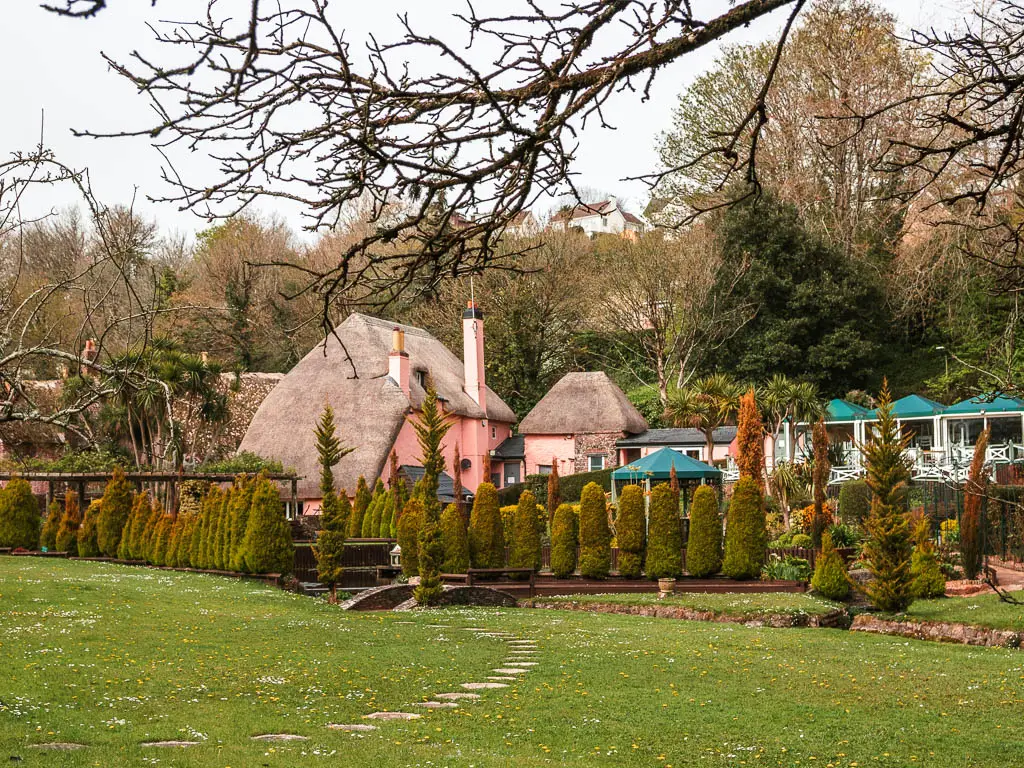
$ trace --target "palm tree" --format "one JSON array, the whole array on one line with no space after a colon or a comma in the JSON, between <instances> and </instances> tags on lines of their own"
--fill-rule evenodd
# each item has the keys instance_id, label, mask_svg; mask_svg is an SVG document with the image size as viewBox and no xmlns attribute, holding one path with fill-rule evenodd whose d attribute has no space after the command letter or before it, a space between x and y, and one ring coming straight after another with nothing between
<instances>
[{"instance_id":1,"label":"palm tree","mask_svg":"<svg viewBox=\"0 0 1024 768\"><path fill-rule=\"evenodd\" d=\"M772 448L771 455L774 460L775 448L779 434L788 419L793 430L788 447L789 461L791 465L795 460L796 450L796 425L801 423L812 424L825 416L825 407L815 384L795 381L782 374L776 374L758 392L759 405L772 438Z\"/></svg>"},{"instance_id":2,"label":"palm tree","mask_svg":"<svg viewBox=\"0 0 1024 768\"><path fill-rule=\"evenodd\" d=\"M675 425L696 428L704 434L706 443L706 461L712 464L714 453L714 430L728 423L738 411L740 397L744 388L726 373L717 373L695 380L690 385L670 392L666 415Z\"/></svg>"},{"instance_id":3,"label":"palm tree","mask_svg":"<svg viewBox=\"0 0 1024 768\"><path fill-rule=\"evenodd\" d=\"M796 425L801 423L810 425L815 423L826 416L826 406L820 396L816 385L808 382L798 382L793 386L791 396L792 434L789 444L789 462L794 463L796 455Z\"/></svg>"}]
</instances>

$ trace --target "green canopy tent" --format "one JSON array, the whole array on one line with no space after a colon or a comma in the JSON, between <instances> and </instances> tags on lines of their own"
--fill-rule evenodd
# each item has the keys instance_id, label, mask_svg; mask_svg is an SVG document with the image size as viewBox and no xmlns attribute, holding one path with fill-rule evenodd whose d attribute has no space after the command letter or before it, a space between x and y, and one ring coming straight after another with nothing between
<instances>
[{"instance_id":1,"label":"green canopy tent","mask_svg":"<svg viewBox=\"0 0 1024 768\"><path fill-rule=\"evenodd\" d=\"M665 447L646 456L618 468L612 472L612 501L616 502L619 487L630 484L642 485L649 494L652 484L670 481L672 467L675 467L677 479L688 486L722 482L723 471L678 452L669 447ZM688 495L684 494L684 504Z\"/></svg>"},{"instance_id":2,"label":"green canopy tent","mask_svg":"<svg viewBox=\"0 0 1024 768\"><path fill-rule=\"evenodd\" d=\"M1024 400L1006 395L988 396L983 395L964 400L948 407L942 415L950 448L964 450L973 446L982 430L988 427L991 431L989 455L995 461L1012 459L1019 453L1016 449L993 456L995 446L1019 446L1024 440Z\"/></svg>"},{"instance_id":3,"label":"green canopy tent","mask_svg":"<svg viewBox=\"0 0 1024 768\"><path fill-rule=\"evenodd\" d=\"M900 426L901 432L910 442L910 447L914 449L927 450L940 449L942 445L942 435L940 427L940 417L948 410L946 405L917 394L911 394L897 400L892 405L892 413ZM872 421L877 420L877 411L872 409L868 418Z\"/></svg>"}]
</instances>

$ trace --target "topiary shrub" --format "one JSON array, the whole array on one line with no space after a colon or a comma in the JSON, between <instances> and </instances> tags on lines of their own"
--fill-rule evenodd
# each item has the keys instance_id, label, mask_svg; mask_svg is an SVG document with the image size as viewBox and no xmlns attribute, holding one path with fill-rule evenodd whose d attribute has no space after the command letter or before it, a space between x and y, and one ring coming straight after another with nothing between
<instances>
[{"instance_id":1,"label":"topiary shrub","mask_svg":"<svg viewBox=\"0 0 1024 768\"><path fill-rule=\"evenodd\" d=\"M56 551L56 537L59 527L62 515L62 509L60 504L54 499L51 503L48 508L47 516L43 524L39 539L39 544L40 548L48 551Z\"/></svg>"},{"instance_id":2,"label":"topiary shrub","mask_svg":"<svg viewBox=\"0 0 1024 768\"><path fill-rule=\"evenodd\" d=\"M525 490L520 498L516 508L513 527L513 537L509 560L510 567L517 568L530 568L534 570L539 570L541 565L541 543L538 528L536 497L530 492Z\"/></svg>"},{"instance_id":3,"label":"topiary shrub","mask_svg":"<svg viewBox=\"0 0 1024 768\"><path fill-rule=\"evenodd\" d=\"M562 504L556 509L552 525L551 562L551 568L555 577L562 579L571 577L575 572L577 566L578 532L579 522L577 512L571 504Z\"/></svg>"},{"instance_id":4,"label":"topiary shrub","mask_svg":"<svg viewBox=\"0 0 1024 768\"><path fill-rule=\"evenodd\" d=\"M498 501L497 491L494 485L485 481L478 487L471 512L469 534L470 558L473 568L500 568L505 566L505 539Z\"/></svg>"},{"instance_id":5,"label":"topiary shrub","mask_svg":"<svg viewBox=\"0 0 1024 768\"><path fill-rule=\"evenodd\" d=\"M97 521L101 511L101 500L94 500L87 508L78 531L77 541L79 557L99 557L100 553L97 536Z\"/></svg>"},{"instance_id":6,"label":"topiary shrub","mask_svg":"<svg viewBox=\"0 0 1024 768\"><path fill-rule=\"evenodd\" d=\"M144 531L146 520L150 512L147 490L134 495L132 508L119 545L118 558L124 560L136 560L143 559L144 555L140 542Z\"/></svg>"},{"instance_id":7,"label":"topiary shrub","mask_svg":"<svg viewBox=\"0 0 1024 768\"><path fill-rule=\"evenodd\" d=\"M148 516L144 524L144 528L141 554L139 555L139 559L152 563L157 542L158 527L164 513L160 504L154 501L148 508Z\"/></svg>"},{"instance_id":8,"label":"topiary shrub","mask_svg":"<svg viewBox=\"0 0 1024 768\"><path fill-rule=\"evenodd\" d=\"M609 575L611 566L611 556L610 545L612 536L608 521L606 500L601 486L595 483L588 483L582 491L580 505L580 529L579 533L580 545L579 570L584 578L604 579Z\"/></svg>"},{"instance_id":9,"label":"topiary shrub","mask_svg":"<svg viewBox=\"0 0 1024 768\"><path fill-rule=\"evenodd\" d=\"M377 537L380 530L383 510L385 502L386 492L382 481L378 479L375 485L372 497L371 502L364 516L361 531L361 538L373 538Z\"/></svg>"},{"instance_id":10,"label":"topiary shrub","mask_svg":"<svg viewBox=\"0 0 1024 768\"><path fill-rule=\"evenodd\" d=\"M850 594L850 585L843 559L834 547L830 533L826 530L822 535L822 551L816 562L811 584L813 590L827 599L834 600L845 600Z\"/></svg>"},{"instance_id":11,"label":"topiary shrub","mask_svg":"<svg viewBox=\"0 0 1024 768\"><path fill-rule=\"evenodd\" d=\"M380 526L377 535L378 538L390 538L395 508L395 494L389 490L386 494L381 516Z\"/></svg>"},{"instance_id":12,"label":"topiary shrub","mask_svg":"<svg viewBox=\"0 0 1024 768\"><path fill-rule=\"evenodd\" d=\"M362 527L366 512L372 500L372 495L367 484L365 477L361 476L358 479L356 493L354 499L348 534L350 538L357 538L361 537Z\"/></svg>"},{"instance_id":13,"label":"topiary shrub","mask_svg":"<svg viewBox=\"0 0 1024 768\"><path fill-rule=\"evenodd\" d=\"M721 569L723 560L722 541L722 524L717 495L713 489L703 484L695 492L690 511L690 525L686 553L686 568L689 574L698 578L703 578L717 574Z\"/></svg>"},{"instance_id":14,"label":"topiary shrub","mask_svg":"<svg viewBox=\"0 0 1024 768\"><path fill-rule=\"evenodd\" d=\"M911 590L914 597L921 599L937 598L945 595L946 579L939 561L935 546L929 535L929 527L927 518L921 518L914 532L916 543L911 559Z\"/></svg>"},{"instance_id":15,"label":"topiary shrub","mask_svg":"<svg viewBox=\"0 0 1024 768\"><path fill-rule=\"evenodd\" d=\"M294 546L291 539L290 526L286 518L276 485L264 476L258 476L255 481L246 532L242 545L244 565L247 571L255 573L289 573L294 565Z\"/></svg>"},{"instance_id":16,"label":"topiary shrub","mask_svg":"<svg viewBox=\"0 0 1024 768\"><path fill-rule=\"evenodd\" d=\"M110 480L107 482L102 499L101 513L97 523L98 544L103 557L117 557L121 539L132 509L132 491L121 467L115 467Z\"/></svg>"},{"instance_id":17,"label":"topiary shrub","mask_svg":"<svg viewBox=\"0 0 1024 768\"><path fill-rule=\"evenodd\" d=\"M27 480L16 477L10 480L4 488L0 490L0 546L14 548L35 549L40 542L41 520L38 503Z\"/></svg>"},{"instance_id":18,"label":"topiary shrub","mask_svg":"<svg viewBox=\"0 0 1024 768\"><path fill-rule=\"evenodd\" d=\"M163 512L161 507L159 518L155 529L150 552L149 562L154 565L161 566L166 564L167 554L169 549L171 530L173 522L171 516Z\"/></svg>"},{"instance_id":19,"label":"topiary shrub","mask_svg":"<svg viewBox=\"0 0 1024 768\"><path fill-rule=\"evenodd\" d=\"M788 545L789 546L797 548L811 548L813 543L811 536L803 533L793 534Z\"/></svg>"},{"instance_id":20,"label":"topiary shrub","mask_svg":"<svg viewBox=\"0 0 1024 768\"><path fill-rule=\"evenodd\" d=\"M418 553L420 532L424 523L424 511L422 501L416 496L407 501L399 520L397 534L397 542L401 550L402 573L408 577L419 575L419 562Z\"/></svg>"},{"instance_id":21,"label":"topiary shrub","mask_svg":"<svg viewBox=\"0 0 1024 768\"><path fill-rule=\"evenodd\" d=\"M749 579L758 577L765 561L767 542L767 536L761 491L756 481L748 477L741 477L735 484L727 515L723 567L721 572L728 577L735 579Z\"/></svg>"},{"instance_id":22,"label":"topiary shrub","mask_svg":"<svg viewBox=\"0 0 1024 768\"><path fill-rule=\"evenodd\" d=\"M441 531L444 554L442 569L443 573L465 573L469 566L469 552L468 533L464 515L455 504L449 504L442 513L441 522Z\"/></svg>"},{"instance_id":23,"label":"topiary shrub","mask_svg":"<svg viewBox=\"0 0 1024 768\"><path fill-rule=\"evenodd\" d=\"M869 515L871 504L871 490L866 480L848 480L841 485L838 500L838 511L840 519L846 524L859 524Z\"/></svg>"},{"instance_id":24,"label":"topiary shrub","mask_svg":"<svg viewBox=\"0 0 1024 768\"><path fill-rule=\"evenodd\" d=\"M236 477L230 493L229 510L230 525L228 546L230 554L228 561L229 569L236 571L243 571L242 543L246 532L254 487L254 480L244 475L240 475ZM348 525L348 517L344 517L344 525Z\"/></svg>"},{"instance_id":25,"label":"topiary shrub","mask_svg":"<svg viewBox=\"0 0 1024 768\"><path fill-rule=\"evenodd\" d=\"M678 578L682 572L682 534L678 497L668 484L660 484L653 489L650 500L650 515L648 535L646 574L649 579Z\"/></svg>"},{"instance_id":26,"label":"topiary shrub","mask_svg":"<svg viewBox=\"0 0 1024 768\"><path fill-rule=\"evenodd\" d=\"M64 511L56 538L56 550L62 552L67 552L73 554L77 552L77 533L81 522L80 515L80 510L77 492L68 491L65 496L65 502Z\"/></svg>"},{"instance_id":27,"label":"topiary shrub","mask_svg":"<svg viewBox=\"0 0 1024 768\"><path fill-rule=\"evenodd\" d=\"M643 490L638 485L627 485L623 489L618 501L618 511L615 530L618 547L618 572L623 578L632 579L640 578L642 573L645 549L645 515Z\"/></svg>"}]
</instances>

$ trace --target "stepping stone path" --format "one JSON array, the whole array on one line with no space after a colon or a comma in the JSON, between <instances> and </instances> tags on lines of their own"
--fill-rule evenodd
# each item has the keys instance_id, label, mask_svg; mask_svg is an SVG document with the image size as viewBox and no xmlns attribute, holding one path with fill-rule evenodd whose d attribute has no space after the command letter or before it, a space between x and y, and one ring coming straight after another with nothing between
<instances>
[{"instance_id":1,"label":"stepping stone path","mask_svg":"<svg viewBox=\"0 0 1024 768\"><path fill-rule=\"evenodd\" d=\"M476 700L481 698L480 694L467 693L463 692L451 692L445 693L435 694L434 698L444 700Z\"/></svg>"},{"instance_id":2,"label":"stepping stone path","mask_svg":"<svg viewBox=\"0 0 1024 768\"><path fill-rule=\"evenodd\" d=\"M498 681L517 681L518 679L514 677L506 676L489 676L487 680Z\"/></svg>"},{"instance_id":3,"label":"stepping stone path","mask_svg":"<svg viewBox=\"0 0 1024 768\"><path fill-rule=\"evenodd\" d=\"M364 716L365 719L392 720L408 720L419 719L423 716L419 715L421 714L398 712L389 712L384 711L380 712L377 712Z\"/></svg>"},{"instance_id":4,"label":"stepping stone path","mask_svg":"<svg viewBox=\"0 0 1024 768\"><path fill-rule=\"evenodd\" d=\"M522 667L528 667L537 666L538 662L530 661L523 661L509 660L505 662L507 666Z\"/></svg>"},{"instance_id":5,"label":"stepping stone path","mask_svg":"<svg viewBox=\"0 0 1024 768\"><path fill-rule=\"evenodd\" d=\"M491 670L499 674L506 675L512 675L525 673L530 670L519 668L496 668Z\"/></svg>"},{"instance_id":6,"label":"stepping stone path","mask_svg":"<svg viewBox=\"0 0 1024 768\"><path fill-rule=\"evenodd\" d=\"M472 682L468 683L462 683L460 686L468 690L476 690L491 689L506 688L509 686L505 683L491 682Z\"/></svg>"},{"instance_id":7,"label":"stepping stone path","mask_svg":"<svg viewBox=\"0 0 1024 768\"><path fill-rule=\"evenodd\" d=\"M280 734L264 734L251 737L252 740L267 742L280 742L303 741L307 741L308 737L296 734L278 733Z\"/></svg>"},{"instance_id":8,"label":"stepping stone path","mask_svg":"<svg viewBox=\"0 0 1024 768\"><path fill-rule=\"evenodd\" d=\"M443 709L456 708L460 706L457 702L429 701L423 702L416 702L412 705L429 709Z\"/></svg>"},{"instance_id":9,"label":"stepping stone path","mask_svg":"<svg viewBox=\"0 0 1024 768\"><path fill-rule=\"evenodd\" d=\"M332 724L334 723L326 725L328 729L350 732L366 732L376 730L377 726L366 724Z\"/></svg>"},{"instance_id":10,"label":"stepping stone path","mask_svg":"<svg viewBox=\"0 0 1024 768\"><path fill-rule=\"evenodd\" d=\"M85 748L85 744L66 742L54 742L52 743L45 743L29 745L31 748L47 750L70 751Z\"/></svg>"},{"instance_id":11,"label":"stepping stone path","mask_svg":"<svg viewBox=\"0 0 1024 768\"><path fill-rule=\"evenodd\" d=\"M140 746L147 747L179 747L179 748L195 746L200 744L202 742L194 741L170 740L166 741L142 742Z\"/></svg>"}]
</instances>

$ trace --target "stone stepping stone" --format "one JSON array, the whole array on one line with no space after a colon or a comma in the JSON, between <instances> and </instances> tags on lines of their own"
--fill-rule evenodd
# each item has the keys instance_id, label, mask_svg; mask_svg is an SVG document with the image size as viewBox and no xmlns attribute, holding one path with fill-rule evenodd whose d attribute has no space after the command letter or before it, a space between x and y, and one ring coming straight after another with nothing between
<instances>
[{"instance_id":1,"label":"stone stepping stone","mask_svg":"<svg viewBox=\"0 0 1024 768\"><path fill-rule=\"evenodd\" d=\"M491 670L494 672L503 675L513 675L525 673L530 670L519 668L504 667L502 668L495 668Z\"/></svg>"},{"instance_id":2,"label":"stone stepping stone","mask_svg":"<svg viewBox=\"0 0 1024 768\"><path fill-rule=\"evenodd\" d=\"M463 631L478 632L485 632L489 631L488 629L479 627L469 627L467 628L463 628L462 627Z\"/></svg>"},{"instance_id":3,"label":"stone stepping stone","mask_svg":"<svg viewBox=\"0 0 1024 768\"><path fill-rule=\"evenodd\" d=\"M181 747L181 748L199 745L201 742L194 741L172 740L165 741L142 742L140 746L147 747Z\"/></svg>"},{"instance_id":4,"label":"stone stepping stone","mask_svg":"<svg viewBox=\"0 0 1024 768\"><path fill-rule=\"evenodd\" d=\"M30 748L47 750L68 751L85 748L87 745L79 743L65 742L51 742L53 743L29 744Z\"/></svg>"},{"instance_id":5,"label":"stone stepping stone","mask_svg":"<svg viewBox=\"0 0 1024 768\"><path fill-rule=\"evenodd\" d=\"M380 712L375 712L364 716L365 719L392 720L411 720L422 718L421 714L398 712L389 712L384 711Z\"/></svg>"},{"instance_id":6,"label":"stone stepping stone","mask_svg":"<svg viewBox=\"0 0 1024 768\"><path fill-rule=\"evenodd\" d=\"M509 660L504 663L508 666L519 667L530 667L537 666L539 662L531 661L525 661Z\"/></svg>"},{"instance_id":7,"label":"stone stepping stone","mask_svg":"<svg viewBox=\"0 0 1024 768\"><path fill-rule=\"evenodd\" d=\"M460 684L461 687L468 690L472 690L493 689L506 688L509 686L505 683L491 682L471 682L469 683L464 683Z\"/></svg>"},{"instance_id":8,"label":"stone stepping stone","mask_svg":"<svg viewBox=\"0 0 1024 768\"><path fill-rule=\"evenodd\" d=\"M435 694L434 698L444 700L476 700L481 698L480 694L460 692L449 692L447 693L443 693Z\"/></svg>"},{"instance_id":9,"label":"stone stepping stone","mask_svg":"<svg viewBox=\"0 0 1024 768\"><path fill-rule=\"evenodd\" d=\"M376 726L368 724L336 724L332 723L327 725L327 729L338 730L348 732L366 732L376 730Z\"/></svg>"},{"instance_id":10,"label":"stone stepping stone","mask_svg":"<svg viewBox=\"0 0 1024 768\"><path fill-rule=\"evenodd\" d=\"M489 676L487 680L502 681L518 681L519 678L508 676Z\"/></svg>"},{"instance_id":11,"label":"stone stepping stone","mask_svg":"<svg viewBox=\"0 0 1024 768\"><path fill-rule=\"evenodd\" d=\"M428 701L424 702L414 702L413 706L423 707L429 709L445 709L456 708L460 706L457 702Z\"/></svg>"},{"instance_id":12,"label":"stone stepping stone","mask_svg":"<svg viewBox=\"0 0 1024 768\"><path fill-rule=\"evenodd\" d=\"M296 734L279 733L277 734L265 734L253 736L250 738L253 740L265 742L280 742L303 741L308 740L308 737Z\"/></svg>"}]
</instances>

